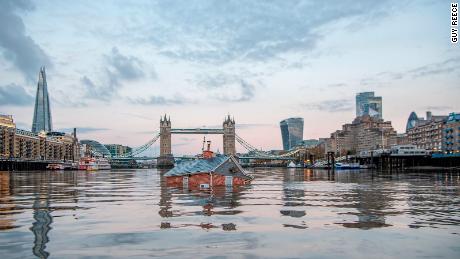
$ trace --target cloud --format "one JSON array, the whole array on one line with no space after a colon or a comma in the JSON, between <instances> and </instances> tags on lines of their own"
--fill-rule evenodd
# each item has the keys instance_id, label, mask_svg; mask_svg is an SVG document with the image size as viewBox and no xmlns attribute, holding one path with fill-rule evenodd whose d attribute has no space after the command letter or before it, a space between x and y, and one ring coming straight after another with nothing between
<instances>
[{"instance_id":1,"label":"cloud","mask_svg":"<svg viewBox=\"0 0 460 259\"><path fill-rule=\"evenodd\" d=\"M111 98L114 93L115 95L114 89L115 85L111 84L105 85L96 85L88 76L84 76L80 78L80 81L84 87L84 92L85 90L84 96L85 98L101 100L105 101L109 101Z\"/></svg>"},{"instance_id":2,"label":"cloud","mask_svg":"<svg viewBox=\"0 0 460 259\"><path fill-rule=\"evenodd\" d=\"M157 47L162 55L183 60L212 63L223 63L236 60L264 61L268 59L277 58L286 53L311 52L328 32L324 27L341 21L351 22L355 18L371 18L358 20L371 20L376 14L380 15L388 9L387 1L360 1L356 0L336 1L332 4L326 2L294 1L199 1L187 1L187 5L180 1L160 1L153 4L151 17L156 21L146 20L136 26L130 25L124 29L131 30L138 28L144 34L137 37Z\"/></svg>"},{"instance_id":3,"label":"cloud","mask_svg":"<svg viewBox=\"0 0 460 259\"><path fill-rule=\"evenodd\" d=\"M0 86L0 106L5 105L25 106L32 105L34 104L34 100L33 96L29 95L22 86L21 86L14 84L10 84L5 86Z\"/></svg>"},{"instance_id":4,"label":"cloud","mask_svg":"<svg viewBox=\"0 0 460 259\"><path fill-rule=\"evenodd\" d=\"M257 74L253 74L247 71L241 71L237 74L219 72L212 74L200 75L199 74L195 80L191 80L191 82L196 84L198 87L203 88L208 92L210 96L218 100L229 102L242 102L251 100L255 97L256 85L261 85L261 81L251 80L251 78L256 78ZM249 79L252 82L248 82Z\"/></svg>"},{"instance_id":5,"label":"cloud","mask_svg":"<svg viewBox=\"0 0 460 259\"><path fill-rule=\"evenodd\" d=\"M203 88L207 90L210 90L224 87L224 86L240 81L240 76L238 76L234 74L218 72L217 73L210 74L212 73L207 73L204 75L197 75L196 79L195 80L191 80L191 82L195 83L196 85Z\"/></svg>"},{"instance_id":6,"label":"cloud","mask_svg":"<svg viewBox=\"0 0 460 259\"><path fill-rule=\"evenodd\" d=\"M144 77L144 73L142 69L142 62L137 58L133 56L128 56L122 55L116 47L113 47L110 54L105 56L106 59L109 66L109 70L110 76L116 77L116 80L124 79L125 80L131 80L138 79Z\"/></svg>"},{"instance_id":7,"label":"cloud","mask_svg":"<svg viewBox=\"0 0 460 259\"><path fill-rule=\"evenodd\" d=\"M144 98L127 98L128 102L133 103L131 104L148 105L159 105L157 106L166 105L180 105L190 103L192 103L192 101L187 99L182 96L178 94L177 94L171 98L167 97L155 95Z\"/></svg>"},{"instance_id":8,"label":"cloud","mask_svg":"<svg viewBox=\"0 0 460 259\"><path fill-rule=\"evenodd\" d=\"M427 106L423 107L424 110L431 111L450 111L454 108L451 106L445 106L439 105L441 106Z\"/></svg>"},{"instance_id":9,"label":"cloud","mask_svg":"<svg viewBox=\"0 0 460 259\"><path fill-rule=\"evenodd\" d=\"M235 126L236 128L241 129L253 128L266 127L278 127L278 126L274 124L262 123L245 123L247 124L242 123L238 124L238 122Z\"/></svg>"},{"instance_id":10,"label":"cloud","mask_svg":"<svg viewBox=\"0 0 460 259\"><path fill-rule=\"evenodd\" d=\"M460 62L460 56L450 58L443 61L430 64L419 67L409 71L406 73L414 78L435 75L449 73L460 70L459 64Z\"/></svg>"},{"instance_id":11,"label":"cloud","mask_svg":"<svg viewBox=\"0 0 460 259\"><path fill-rule=\"evenodd\" d=\"M313 110L324 111L333 113L334 112L338 112L349 111L353 109L353 104L351 100L347 99L340 99L338 100L327 100L320 102L315 103L305 104L304 105L305 108Z\"/></svg>"},{"instance_id":12,"label":"cloud","mask_svg":"<svg viewBox=\"0 0 460 259\"><path fill-rule=\"evenodd\" d=\"M255 86L243 80L240 80L240 82L235 84L228 85L224 87L225 89L214 94L213 97L217 99L218 100L226 102L243 102L248 101L253 99L255 95Z\"/></svg>"},{"instance_id":13,"label":"cloud","mask_svg":"<svg viewBox=\"0 0 460 259\"><path fill-rule=\"evenodd\" d=\"M26 29L22 19L17 13L19 11L30 11L35 8L31 1L23 0L2 0L0 3L0 48L5 59L13 63L16 68L24 75L27 80L32 81L36 80L36 76L40 67L44 65L50 67L52 64L49 57L44 51L30 36L26 35Z\"/></svg>"},{"instance_id":14,"label":"cloud","mask_svg":"<svg viewBox=\"0 0 460 259\"><path fill-rule=\"evenodd\" d=\"M85 92L84 97L91 99L106 101L110 101L113 96L117 95L118 90L122 85L122 81L127 81L136 80L144 77L145 75L142 69L143 62L134 56L129 56L121 54L117 47L113 47L111 51L108 55L104 55L107 67L104 69L105 73L104 78L102 78L100 83L96 83L86 75L80 78L80 81L84 87Z\"/></svg>"},{"instance_id":15,"label":"cloud","mask_svg":"<svg viewBox=\"0 0 460 259\"><path fill-rule=\"evenodd\" d=\"M224 93L218 94L217 93L216 98L222 101L229 102L242 102L249 101L253 99L255 95L255 86L243 80L241 80L239 85L239 93L234 94L236 93L227 94L229 93L224 94Z\"/></svg>"},{"instance_id":16,"label":"cloud","mask_svg":"<svg viewBox=\"0 0 460 259\"><path fill-rule=\"evenodd\" d=\"M388 85L392 81L404 79L409 77L415 79L424 77L429 76L442 75L454 72L460 70L460 68L458 65L460 62L460 56L449 58L442 61L432 63L421 66L402 72L393 72L387 71L379 73L373 76L361 79L360 84L364 86L372 86L376 87Z\"/></svg>"}]
</instances>

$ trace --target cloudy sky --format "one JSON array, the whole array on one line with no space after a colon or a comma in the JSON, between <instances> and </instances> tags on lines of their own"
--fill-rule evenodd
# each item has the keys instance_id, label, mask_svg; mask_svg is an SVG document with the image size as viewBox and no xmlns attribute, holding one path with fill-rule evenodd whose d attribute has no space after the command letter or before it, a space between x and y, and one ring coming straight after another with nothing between
<instances>
[{"instance_id":1,"label":"cloudy sky","mask_svg":"<svg viewBox=\"0 0 460 259\"><path fill-rule=\"evenodd\" d=\"M384 118L391 121L398 132L403 131L410 112L415 111L422 116L428 108L435 114L446 114L453 111L460 112L460 45L450 44L450 1L403 1L362 1L358 0L322 1L221 1L191 0L171 1L51 1L1 0L0 8L0 113L13 115L19 128L31 129L34 96L40 66L46 66L54 128L62 131L78 126L80 138L92 138L104 143L117 143L138 146L148 141L159 127L159 117L165 113L171 116L173 127L220 127L226 113L234 116L238 125L236 133L255 146L264 149L282 149L279 122L286 117L300 116L305 119L304 139L326 137L333 131L354 118L354 96L359 91L374 91L383 98ZM198 153L202 136L179 135L173 137L173 153ZM222 150L221 136L213 136L215 147Z\"/></svg>"}]
</instances>

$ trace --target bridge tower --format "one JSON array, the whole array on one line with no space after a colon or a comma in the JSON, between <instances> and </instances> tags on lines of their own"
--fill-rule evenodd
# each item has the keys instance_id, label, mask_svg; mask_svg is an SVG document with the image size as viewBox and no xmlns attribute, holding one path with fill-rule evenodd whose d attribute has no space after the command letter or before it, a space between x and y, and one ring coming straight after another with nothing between
<instances>
[{"instance_id":1,"label":"bridge tower","mask_svg":"<svg viewBox=\"0 0 460 259\"><path fill-rule=\"evenodd\" d=\"M231 119L229 114L228 116L223 123L223 151L225 155L234 155L236 154L235 141L235 123L234 119Z\"/></svg>"},{"instance_id":2,"label":"bridge tower","mask_svg":"<svg viewBox=\"0 0 460 259\"><path fill-rule=\"evenodd\" d=\"M168 168L166 167L171 167L174 165L174 161L171 150L171 123L170 118L167 118L165 113L164 118L160 118L160 156L158 159L157 163L159 167Z\"/></svg>"}]
</instances>

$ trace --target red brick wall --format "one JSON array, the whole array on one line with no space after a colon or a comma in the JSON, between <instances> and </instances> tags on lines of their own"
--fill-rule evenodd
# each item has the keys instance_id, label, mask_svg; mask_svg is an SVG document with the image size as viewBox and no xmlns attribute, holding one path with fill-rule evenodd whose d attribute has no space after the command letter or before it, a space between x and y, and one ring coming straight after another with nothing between
<instances>
[{"instance_id":1,"label":"red brick wall","mask_svg":"<svg viewBox=\"0 0 460 259\"><path fill-rule=\"evenodd\" d=\"M209 184L210 182L210 175L207 173L203 173L201 174L196 174L189 177L189 188L192 187L199 187L200 184ZM183 176L169 176L171 177L166 177L166 180L167 186L174 187L182 187L183 183L182 182ZM221 175L213 174L212 177L213 186L225 186L225 176ZM246 184L245 180L241 178L237 177L233 177L233 185L242 185Z\"/></svg>"}]
</instances>

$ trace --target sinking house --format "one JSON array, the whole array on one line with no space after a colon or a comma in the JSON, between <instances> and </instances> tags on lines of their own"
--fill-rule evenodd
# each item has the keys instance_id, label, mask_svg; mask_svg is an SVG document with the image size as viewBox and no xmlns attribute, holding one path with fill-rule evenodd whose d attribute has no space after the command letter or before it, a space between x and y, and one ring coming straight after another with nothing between
<instances>
[{"instance_id":1,"label":"sinking house","mask_svg":"<svg viewBox=\"0 0 460 259\"><path fill-rule=\"evenodd\" d=\"M169 171L165 174L167 185L172 187L197 188L208 188L214 186L232 186L249 184L248 183L254 178L245 172L237 160L234 156L216 155L215 156L208 150L203 152L204 158L180 163L174 168Z\"/></svg>"}]
</instances>

